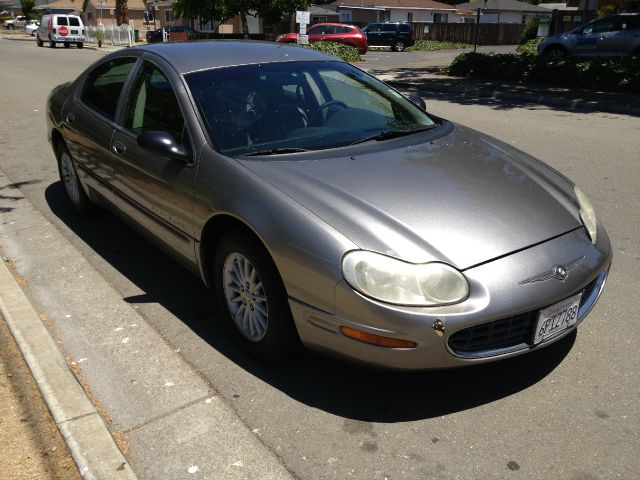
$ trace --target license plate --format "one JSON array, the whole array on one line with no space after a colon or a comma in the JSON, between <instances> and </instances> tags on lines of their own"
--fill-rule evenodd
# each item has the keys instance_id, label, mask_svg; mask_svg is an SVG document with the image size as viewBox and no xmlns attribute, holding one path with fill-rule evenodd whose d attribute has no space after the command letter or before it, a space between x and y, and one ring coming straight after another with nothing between
<instances>
[{"instance_id":1,"label":"license plate","mask_svg":"<svg viewBox=\"0 0 640 480\"><path fill-rule=\"evenodd\" d=\"M539 343L564 331L576 324L578 317L578 311L582 294L583 292L564 300L544 309L540 310L536 327L534 339L534 345Z\"/></svg>"},{"instance_id":2,"label":"license plate","mask_svg":"<svg viewBox=\"0 0 640 480\"><path fill-rule=\"evenodd\" d=\"M77 35L78 33L78 31L76 30L72 30L69 32L73 35Z\"/></svg>"}]
</instances>

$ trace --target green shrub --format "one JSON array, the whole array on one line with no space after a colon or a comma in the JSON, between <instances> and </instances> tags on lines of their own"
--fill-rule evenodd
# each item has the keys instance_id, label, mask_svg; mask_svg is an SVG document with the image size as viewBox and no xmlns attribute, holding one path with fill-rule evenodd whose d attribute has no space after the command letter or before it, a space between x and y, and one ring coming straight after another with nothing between
<instances>
[{"instance_id":1,"label":"green shrub","mask_svg":"<svg viewBox=\"0 0 640 480\"><path fill-rule=\"evenodd\" d=\"M526 55L537 55L537 48L539 44L543 41L545 37L538 37L528 41L519 45L516 50L518 53Z\"/></svg>"},{"instance_id":2,"label":"green shrub","mask_svg":"<svg viewBox=\"0 0 640 480\"><path fill-rule=\"evenodd\" d=\"M442 69L440 73L457 76L466 76L535 83L543 83L560 86L636 93L640 92L640 62L637 58L627 57L598 57L587 59L570 56L555 60L532 55L527 55L466 53L457 56L449 67Z\"/></svg>"},{"instance_id":3,"label":"green shrub","mask_svg":"<svg viewBox=\"0 0 640 480\"><path fill-rule=\"evenodd\" d=\"M421 51L434 51L452 49L458 49L471 48L472 45L462 43L448 42L444 41L424 40L417 40L410 50Z\"/></svg>"},{"instance_id":4,"label":"green shrub","mask_svg":"<svg viewBox=\"0 0 640 480\"><path fill-rule=\"evenodd\" d=\"M321 42L315 42L304 46L304 47L316 50L326 54L335 56L351 63L361 61L361 57L356 48L346 45L340 43L320 41Z\"/></svg>"},{"instance_id":5,"label":"green shrub","mask_svg":"<svg viewBox=\"0 0 640 480\"><path fill-rule=\"evenodd\" d=\"M520 44L525 43L536 38L540 21L540 16L541 15L537 14L532 17L531 21L524 27L521 35Z\"/></svg>"}]
</instances>

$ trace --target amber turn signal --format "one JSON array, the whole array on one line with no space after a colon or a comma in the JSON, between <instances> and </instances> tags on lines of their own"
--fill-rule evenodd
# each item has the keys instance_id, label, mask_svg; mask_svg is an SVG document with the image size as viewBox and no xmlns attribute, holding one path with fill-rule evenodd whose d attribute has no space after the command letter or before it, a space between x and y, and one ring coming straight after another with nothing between
<instances>
[{"instance_id":1,"label":"amber turn signal","mask_svg":"<svg viewBox=\"0 0 640 480\"><path fill-rule=\"evenodd\" d=\"M415 348L417 344L415 342L406 340L398 339L376 335L368 333L348 327L342 326L341 330L344 335L350 338L366 343L389 348Z\"/></svg>"}]
</instances>

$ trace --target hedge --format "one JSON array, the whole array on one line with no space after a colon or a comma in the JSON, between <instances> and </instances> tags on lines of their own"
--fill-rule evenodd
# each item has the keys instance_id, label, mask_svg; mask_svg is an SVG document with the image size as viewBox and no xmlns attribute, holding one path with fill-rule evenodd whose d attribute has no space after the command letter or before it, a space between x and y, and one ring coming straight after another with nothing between
<instances>
[{"instance_id":1,"label":"hedge","mask_svg":"<svg viewBox=\"0 0 640 480\"><path fill-rule=\"evenodd\" d=\"M534 55L530 55L465 53L457 56L449 67L444 68L439 72L449 75L498 79L531 83L542 83L561 86L634 93L640 94L640 57L615 57L611 58L599 57L588 59L569 56L554 60Z\"/></svg>"},{"instance_id":2,"label":"hedge","mask_svg":"<svg viewBox=\"0 0 640 480\"><path fill-rule=\"evenodd\" d=\"M320 41L305 45L304 47L316 50L326 54L332 55L351 63L361 61L361 57L356 48L347 45L331 42Z\"/></svg>"}]
</instances>

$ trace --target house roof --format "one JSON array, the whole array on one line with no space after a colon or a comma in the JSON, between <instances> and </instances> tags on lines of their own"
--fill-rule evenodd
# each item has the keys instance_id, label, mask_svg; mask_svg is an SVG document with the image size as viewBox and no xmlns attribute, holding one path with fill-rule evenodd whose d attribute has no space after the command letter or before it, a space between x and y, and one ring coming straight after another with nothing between
<instances>
[{"instance_id":1,"label":"house roof","mask_svg":"<svg viewBox=\"0 0 640 480\"><path fill-rule=\"evenodd\" d=\"M516 0L487 0L486 4L483 0L478 0L478 1L460 4L456 5L456 7L465 9L476 10L480 8L490 11L503 11L516 12L539 13L549 13L548 9L526 3Z\"/></svg>"},{"instance_id":2,"label":"house roof","mask_svg":"<svg viewBox=\"0 0 640 480\"><path fill-rule=\"evenodd\" d=\"M578 7L567 7L567 3L540 3L538 6L545 8L549 10L578 10Z\"/></svg>"},{"instance_id":3,"label":"house roof","mask_svg":"<svg viewBox=\"0 0 640 480\"><path fill-rule=\"evenodd\" d=\"M115 8L115 0L102 0L101 2L98 0L90 0L90 4L93 8L98 9L111 9ZM127 0L127 5L129 10L147 10L143 0ZM82 0L76 0L76 3L82 4Z\"/></svg>"},{"instance_id":4,"label":"house roof","mask_svg":"<svg viewBox=\"0 0 640 480\"><path fill-rule=\"evenodd\" d=\"M58 0L51 3L44 4L34 7L34 10L64 9L71 9L81 11L82 7L82 0Z\"/></svg>"},{"instance_id":5,"label":"house roof","mask_svg":"<svg viewBox=\"0 0 640 480\"><path fill-rule=\"evenodd\" d=\"M448 11L454 11L456 7L433 0L339 0L330 6L363 7L372 7L388 9L431 10Z\"/></svg>"},{"instance_id":6,"label":"house roof","mask_svg":"<svg viewBox=\"0 0 640 480\"><path fill-rule=\"evenodd\" d=\"M327 6L321 5L310 5L308 11L309 9L310 14L315 15L339 15L339 14L335 9L327 8Z\"/></svg>"},{"instance_id":7,"label":"house roof","mask_svg":"<svg viewBox=\"0 0 640 480\"><path fill-rule=\"evenodd\" d=\"M55 2L40 5L34 8L39 10L58 9L73 9L77 11L82 11L83 0L56 0ZM94 8L99 9L101 5L101 9L111 9L115 8L115 0L103 0L99 4L99 0L92 0L88 3ZM129 10L146 10L143 0L129 0L127 2Z\"/></svg>"}]
</instances>

